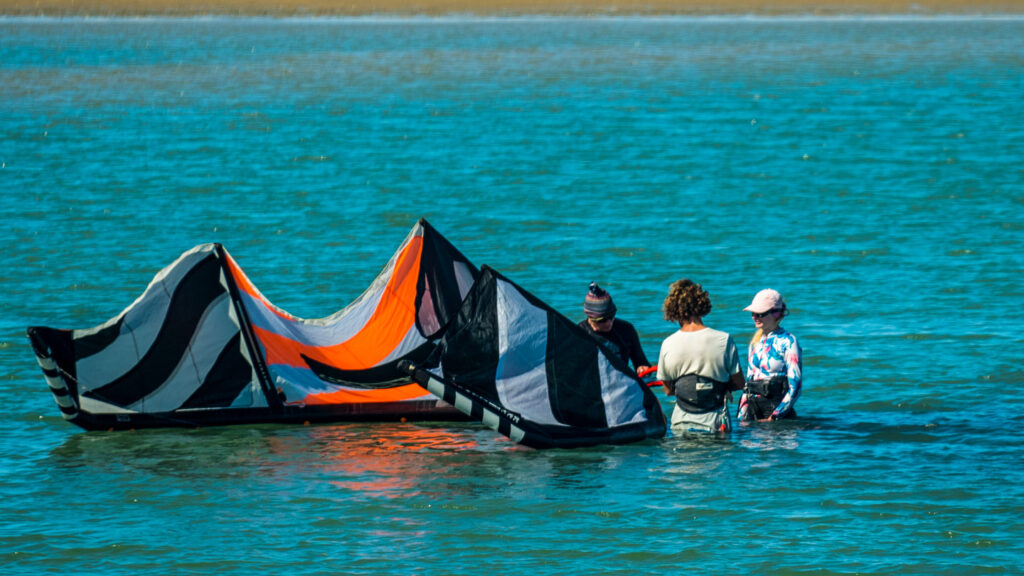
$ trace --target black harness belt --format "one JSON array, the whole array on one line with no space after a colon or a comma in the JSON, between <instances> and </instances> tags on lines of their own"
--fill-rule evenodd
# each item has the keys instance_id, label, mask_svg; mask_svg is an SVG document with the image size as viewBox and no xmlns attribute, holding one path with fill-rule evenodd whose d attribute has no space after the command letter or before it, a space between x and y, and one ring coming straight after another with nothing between
<instances>
[{"instance_id":1,"label":"black harness belt","mask_svg":"<svg viewBox=\"0 0 1024 576\"><path fill-rule=\"evenodd\" d=\"M697 414L707 413L720 408L724 405L724 400L728 390L728 384L695 374L682 375L672 383L677 406L685 412Z\"/></svg>"},{"instance_id":2,"label":"black harness belt","mask_svg":"<svg viewBox=\"0 0 1024 576\"><path fill-rule=\"evenodd\" d=\"M775 402L780 402L785 395L788 388L788 378L782 374L768 379L752 380L748 380L745 384L744 392L751 395L759 395L769 399Z\"/></svg>"}]
</instances>

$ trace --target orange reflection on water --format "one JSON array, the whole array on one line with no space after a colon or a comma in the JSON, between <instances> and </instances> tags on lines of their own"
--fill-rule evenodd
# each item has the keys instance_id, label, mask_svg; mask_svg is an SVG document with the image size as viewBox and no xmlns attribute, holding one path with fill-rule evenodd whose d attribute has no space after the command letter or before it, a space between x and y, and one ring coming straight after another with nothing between
<instances>
[{"instance_id":1,"label":"orange reflection on water","mask_svg":"<svg viewBox=\"0 0 1024 576\"><path fill-rule=\"evenodd\" d=\"M469 431L407 423L376 423L371 425L322 426L310 429L310 438L317 453L324 459L323 470L330 478L329 483L346 490L391 498L422 494L425 484L441 475L446 476L469 462L466 458L450 456L479 450L480 446Z\"/></svg>"}]
</instances>

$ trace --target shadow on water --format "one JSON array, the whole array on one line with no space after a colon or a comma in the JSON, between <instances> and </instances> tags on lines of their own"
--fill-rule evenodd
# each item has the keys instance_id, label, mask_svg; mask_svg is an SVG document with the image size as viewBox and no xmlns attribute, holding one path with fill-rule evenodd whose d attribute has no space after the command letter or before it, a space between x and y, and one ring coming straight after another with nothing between
<instances>
[{"instance_id":1,"label":"shadow on water","mask_svg":"<svg viewBox=\"0 0 1024 576\"><path fill-rule=\"evenodd\" d=\"M481 494L504 488L527 491L540 486L560 488L598 487L606 481L601 471L616 471L636 456L636 448L607 446L573 450L539 451L520 446L480 425L465 423L350 423L314 426L262 425L196 429L154 429L126 432L85 432L72 435L50 452L43 466L59 473L117 476L146 476L160 482L245 480L267 482L322 481L347 494L381 497L442 496ZM657 444L649 442L646 449Z\"/></svg>"},{"instance_id":2,"label":"shadow on water","mask_svg":"<svg viewBox=\"0 0 1024 576\"><path fill-rule=\"evenodd\" d=\"M222 467L226 464L269 464L277 460L293 460L297 457L314 457L329 460L341 457L407 452L452 452L500 448L500 441L491 446L471 430L464 431L422 424L373 423L354 423L312 426L274 425L243 425L194 429L160 428L131 431L103 432L84 432L71 435L63 443L52 450L50 455L56 464L63 467L102 466L129 461L139 465L155 464L172 474L180 472L186 475L206 466Z\"/></svg>"}]
</instances>

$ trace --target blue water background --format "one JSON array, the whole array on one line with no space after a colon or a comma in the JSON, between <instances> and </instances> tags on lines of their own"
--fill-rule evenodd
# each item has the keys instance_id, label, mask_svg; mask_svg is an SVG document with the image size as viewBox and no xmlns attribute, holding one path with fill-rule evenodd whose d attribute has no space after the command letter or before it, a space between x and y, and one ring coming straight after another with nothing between
<instances>
[{"instance_id":1,"label":"blue water background","mask_svg":"<svg viewBox=\"0 0 1024 576\"><path fill-rule=\"evenodd\" d=\"M667 574L1024 574L1024 448L1021 390L1024 385L1024 20L1017 18L737 18L319 19L0 19L0 573L179 574ZM128 307L158 270L199 242L221 241L270 300L303 318L327 316L361 294L419 217L426 218L477 264L489 264L575 319L591 279L606 285L653 359L672 328L659 310L669 284L682 276L701 282L713 295L709 325L731 332L743 350L753 328L742 308L764 286L782 290L794 313L783 322L804 345L805 387L798 421L740 428L726 439L682 437L569 452L521 449L479 425L390 423L85 433L62 420L23 335L28 324L85 329Z\"/></svg>"}]
</instances>

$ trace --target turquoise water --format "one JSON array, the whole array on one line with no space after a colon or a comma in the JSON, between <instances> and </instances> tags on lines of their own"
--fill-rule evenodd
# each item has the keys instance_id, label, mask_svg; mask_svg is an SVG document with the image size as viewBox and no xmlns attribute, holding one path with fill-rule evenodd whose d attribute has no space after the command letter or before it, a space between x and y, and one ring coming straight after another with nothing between
<instances>
[{"instance_id":1,"label":"turquoise water","mask_svg":"<svg viewBox=\"0 0 1024 576\"><path fill-rule=\"evenodd\" d=\"M1024 225L1024 20L1016 18L819 18L672 19L0 19L0 420L0 573L181 574L464 574L491 573L1024 574L1024 441L1022 437ZM116 314L138 296L156 271L199 242L222 241L268 299L302 317L324 317L361 294L418 218L425 217L477 264L490 264L568 315L579 318L587 283L596 279L611 291L623 317L637 325L649 357L672 329L659 312L669 282L684 276L702 282L714 298L709 323L745 343L753 329L742 307L763 286L782 290L794 312L784 323L803 343L806 381L797 421L741 428L726 439L674 437L627 446L545 452L526 450L472 423L238 427L86 434L61 419L26 343L25 326L90 327Z\"/></svg>"}]
</instances>

